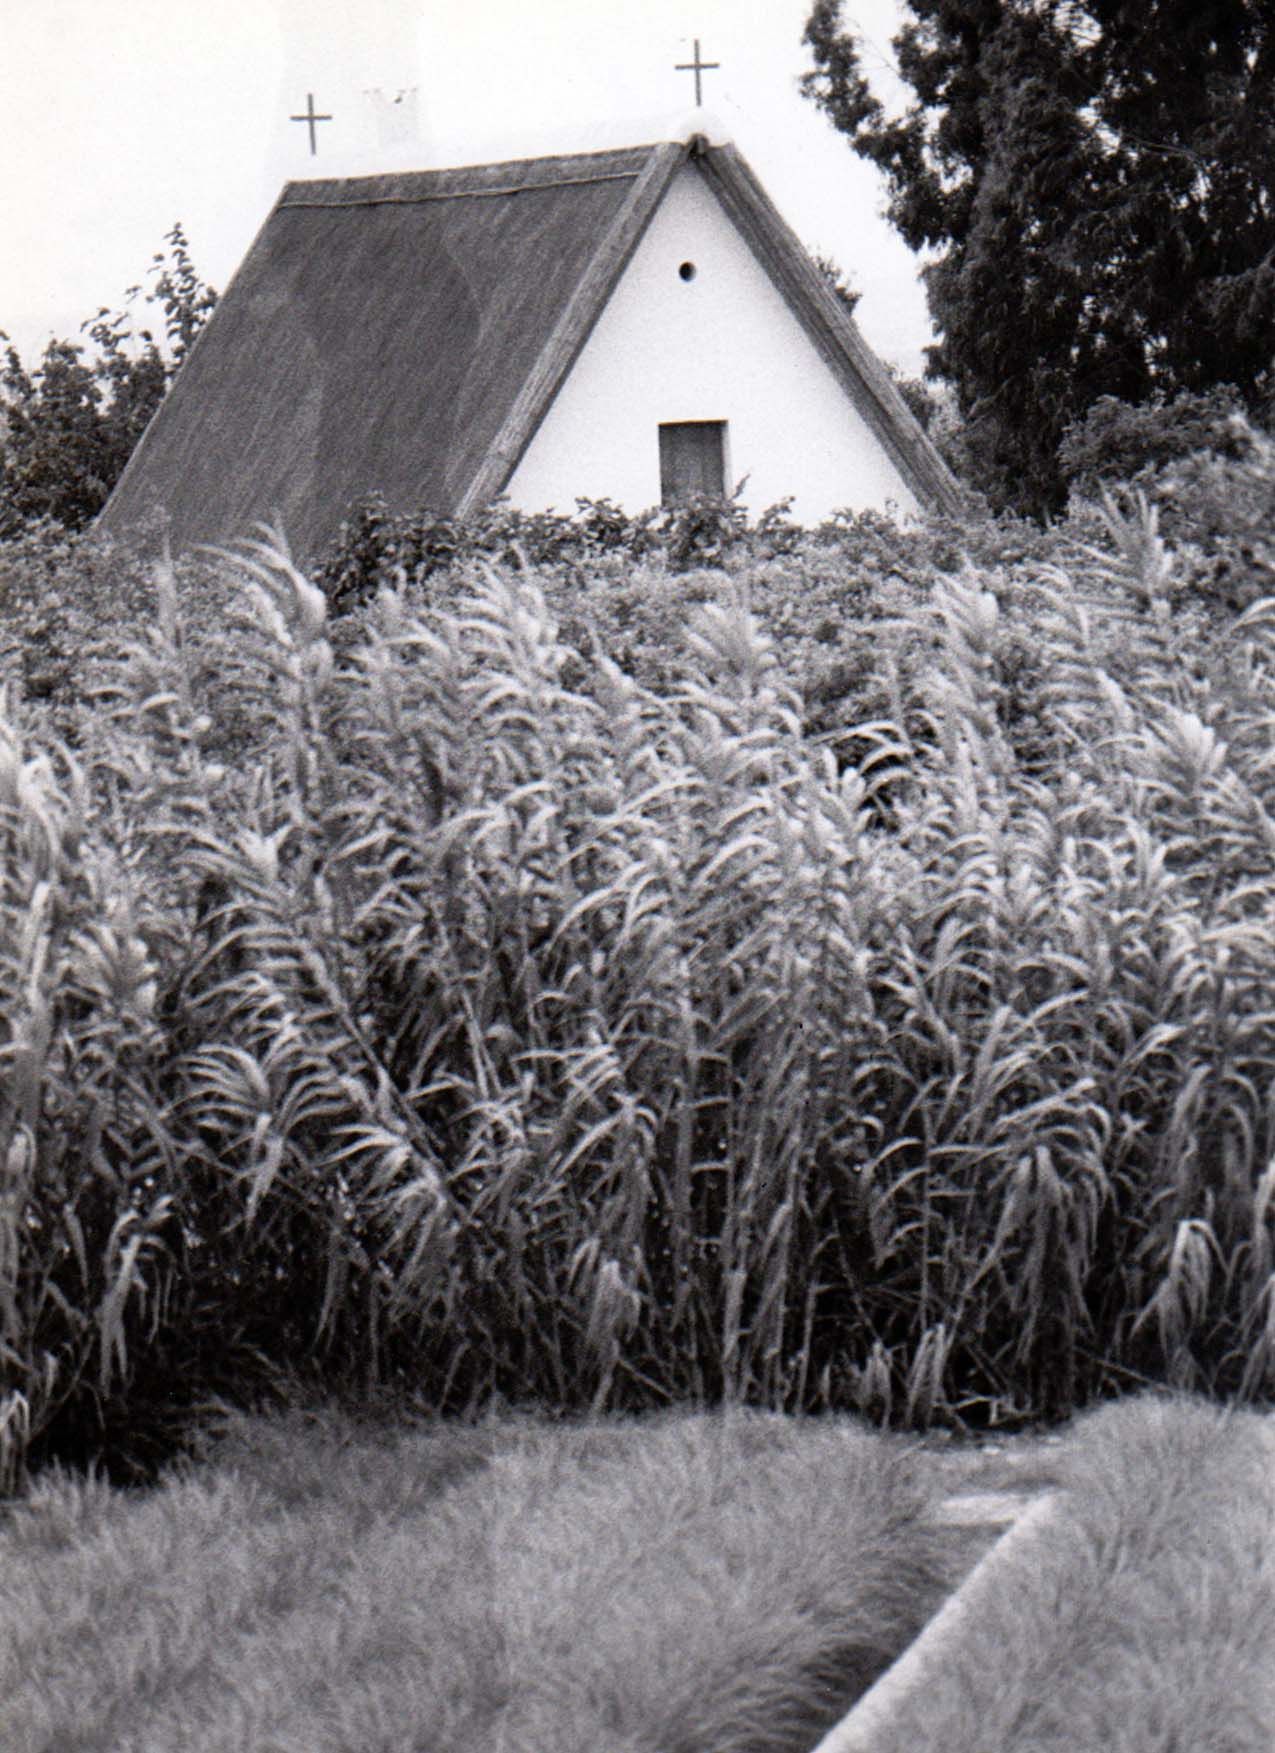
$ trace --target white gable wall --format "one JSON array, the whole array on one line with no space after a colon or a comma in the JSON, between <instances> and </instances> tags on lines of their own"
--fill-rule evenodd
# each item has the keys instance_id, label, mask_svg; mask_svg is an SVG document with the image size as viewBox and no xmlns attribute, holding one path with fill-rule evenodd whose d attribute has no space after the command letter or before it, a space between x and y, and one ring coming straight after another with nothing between
<instances>
[{"instance_id":1,"label":"white gable wall","mask_svg":"<svg viewBox=\"0 0 1275 1753\"><path fill-rule=\"evenodd\" d=\"M691 161L678 174L505 491L515 508L572 512L576 497L608 498L632 514L660 502L658 427L664 422L725 420L727 424L727 491L747 476L741 502L754 514L792 494L795 519L815 523L839 508L917 510L915 497ZM689 260L697 269L692 281L679 278L679 266Z\"/></svg>"}]
</instances>

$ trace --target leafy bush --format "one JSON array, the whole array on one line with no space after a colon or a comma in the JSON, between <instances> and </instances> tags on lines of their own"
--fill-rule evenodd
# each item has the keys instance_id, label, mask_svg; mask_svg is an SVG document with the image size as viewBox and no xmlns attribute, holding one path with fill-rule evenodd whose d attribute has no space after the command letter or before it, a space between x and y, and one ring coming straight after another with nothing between
<instances>
[{"instance_id":1,"label":"leafy bush","mask_svg":"<svg viewBox=\"0 0 1275 1753\"><path fill-rule=\"evenodd\" d=\"M1092 495L1103 483L1124 481L1194 453L1212 453L1224 457L1242 458L1248 451L1250 429L1238 391L1230 386L1218 386L1203 392L1180 391L1170 402L1161 397L1136 405L1110 395L1099 398L1082 417L1067 428L1057 451L1061 477L1071 490Z\"/></svg>"},{"instance_id":2,"label":"leafy bush","mask_svg":"<svg viewBox=\"0 0 1275 1753\"><path fill-rule=\"evenodd\" d=\"M1215 617L1226 617L1246 609L1275 589L1275 444L1269 435L1250 425L1232 454L1213 451L1197 452L1173 462L1147 479L1145 490L1166 540L1173 545L1180 587Z\"/></svg>"},{"instance_id":3,"label":"leafy bush","mask_svg":"<svg viewBox=\"0 0 1275 1753\"><path fill-rule=\"evenodd\" d=\"M630 515L607 500L578 499L575 518L553 512L526 514L499 501L463 520L428 511L406 514L391 513L380 495L372 494L352 507L328 553L320 558L314 574L335 610L342 613L369 599L383 583L421 585L444 576L456 564L481 558L519 567L563 565L573 577L605 555L622 554L634 560L660 555L674 571L719 565L740 554L778 553L792 548L801 532L786 520L787 501L766 510L751 529L739 501L693 495L684 505Z\"/></svg>"},{"instance_id":4,"label":"leafy bush","mask_svg":"<svg viewBox=\"0 0 1275 1753\"><path fill-rule=\"evenodd\" d=\"M20 701L24 721L77 744L104 664L155 618L157 603L153 563L143 557L151 534L142 529L134 546L103 540L90 533L70 531L52 520L39 520L0 546L0 679L15 709ZM187 661L201 675L205 666L220 664L219 625L235 594L222 566L187 556L173 568L173 583L186 610L183 633Z\"/></svg>"},{"instance_id":5,"label":"leafy bush","mask_svg":"<svg viewBox=\"0 0 1275 1753\"><path fill-rule=\"evenodd\" d=\"M147 328L136 328L127 312L111 314L104 306L83 328L93 347L87 359L82 342L50 341L38 366L28 371L13 346L6 346L0 377L0 541L23 533L28 525L49 521L73 530L84 528L101 509L218 296L196 273L180 222L166 237L167 250L155 254L150 271L153 282L144 299L162 309L167 353ZM134 286L127 295L131 302L142 290Z\"/></svg>"},{"instance_id":6,"label":"leafy bush","mask_svg":"<svg viewBox=\"0 0 1275 1753\"><path fill-rule=\"evenodd\" d=\"M150 570L124 551L89 541L50 518L32 522L0 547L0 675L34 705L44 708L67 730L89 696L95 655L118 634L127 635L154 610L154 590Z\"/></svg>"},{"instance_id":7,"label":"leafy bush","mask_svg":"<svg viewBox=\"0 0 1275 1753\"><path fill-rule=\"evenodd\" d=\"M464 523L432 516L396 517L374 498L355 508L316 574L338 619L354 614L384 586L401 589L419 609L455 606L472 586L475 564L485 559L532 570L566 639L582 653L572 673L577 682L589 674L588 652L601 648L644 684L663 688L672 675L687 606L714 598L728 579L773 642L801 693L807 730L839 740L848 724L902 710L907 678L898 671L901 643L916 648L916 636L903 633L907 615L925 601L937 578L968 563L1012 571L1056 553L1058 540L1034 524L1012 519L928 520L903 525L880 513L842 513L815 532L789 523L784 505L773 507L750 526L735 505L700 501L674 512L629 517L608 502L580 501L574 519L548 514L532 519L500 506Z\"/></svg>"}]
</instances>

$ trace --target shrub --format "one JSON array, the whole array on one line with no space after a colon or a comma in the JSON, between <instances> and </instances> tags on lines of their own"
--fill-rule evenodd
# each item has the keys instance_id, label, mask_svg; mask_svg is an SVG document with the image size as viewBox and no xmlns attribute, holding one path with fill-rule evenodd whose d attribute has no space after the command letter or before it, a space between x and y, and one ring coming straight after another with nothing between
<instances>
[{"instance_id":1,"label":"shrub","mask_svg":"<svg viewBox=\"0 0 1275 1753\"><path fill-rule=\"evenodd\" d=\"M1246 455L1249 427L1238 390L1224 384L1203 392L1181 391L1169 402L1160 396L1136 405L1110 395L1099 398L1082 417L1067 428L1058 449L1059 470L1070 490L1092 495L1105 483L1125 481L1189 455L1203 453L1236 458Z\"/></svg>"},{"instance_id":2,"label":"shrub","mask_svg":"<svg viewBox=\"0 0 1275 1753\"><path fill-rule=\"evenodd\" d=\"M676 507L629 515L607 500L578 499L574 518L551 512L534 514L521 512L500 501L462 520L429 511L391 514L381 496L374 493L352 507L328 552L318 559L314 575L338 614L366 602L384 582L420 586L443 580L456 564L483 558L519 568L560 566L573 581L604 556L622 554L637 561L659 555L674 572L721 565L743 554L760 555L790 551L801 532L787 520L788 501L765 510L751 528L737 499L719 500L698 494Z\"/></svg>"},{"instance_id":3,"label":"shrub","mask_svg":"<svg viewBox=\"0 0 1275 1753\"><path fill-rule=\"evenodd\" d=\"M0 376L0 541L22 534L28 525L52 522L74 531L86 527L102 508L191 344L216 303L217 293L202 282L192 264L184 231L178 222L164 240L169 248L154 255L150 271L153 283L143 300L162 309L167 353L148 328L137 328L127 311L112 314L104 307L80 328L91 342L50 341L39 364L28 371L13 346L6 346ZM127 295L131 303L142 290L134 286Z\"/></svg>"}]
</instances>

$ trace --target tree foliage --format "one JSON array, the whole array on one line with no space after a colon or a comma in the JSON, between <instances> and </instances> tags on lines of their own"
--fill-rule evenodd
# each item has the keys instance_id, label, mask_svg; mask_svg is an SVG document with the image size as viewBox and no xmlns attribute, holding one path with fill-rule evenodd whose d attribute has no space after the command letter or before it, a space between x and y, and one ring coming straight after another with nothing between
<instances>
[{"instance_id":1,"label":"tree foliage","mask_svg":"<svg viewBox=\"0 0 1275 1753\"><path fill-rule=\"evenodd\" d=\"M112 313L104 306L80 328L90 344L57 339L49 343L38 366L28 370L14 346L7 344L0 372L0 539L17 535L32 521L45 518L72 529L82 528L101 508L218 297L194 269L183 227L177 222L152 260L145 303L158 306L164 319L162 340L150 328L137 326L128 310ZM143 292L137 285L126 294L131 305Z\"/></svg>"},{"instance_id":2,"label":"tree foliage","mask_svg":"<svg viewBox=\"0 0 1275 1753\"><path fill-rule=\"evenodd\" d=\"M871 85L863 43L837 0L815 0L804 35L816 62L803 88L860 154L885 172L891 221L911 248L935 253L924 277L939 337L929 368L955 384L982 484L1000 501L1039 510L1057 503L1062 488L1054 454L1064 429L1103 395L1134 403L1231 382L1255 411L1275 349L1275 15L1260 0L912 0L893 47L911 102L891 115Z\"/></svg>"},{"instance_id":3,"label":"tree foliage","mask_svg":"<svg viewBox=\"0 0 1275 1753\"><path fill-rule=\"evenodd\" d=\"M815 252L812 257L814 265L825 281L829 288L842 304L847 314L853 317L862 296L861 291L852 285L846 274L833 258L821 252Z\"/></svg>"}]
</instances>

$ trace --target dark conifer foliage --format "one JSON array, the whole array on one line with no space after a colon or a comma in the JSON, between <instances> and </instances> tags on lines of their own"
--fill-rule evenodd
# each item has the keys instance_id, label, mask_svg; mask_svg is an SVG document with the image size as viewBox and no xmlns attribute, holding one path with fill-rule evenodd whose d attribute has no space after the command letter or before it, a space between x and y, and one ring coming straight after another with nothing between
<instances>
[{"instance_id":1,"label":"dark conifer foliage","mask_svg":"<svg viewBox=\"0 0 1275 1753\"><path fill-rule=\"evenodd\" d=\"M1062 486L1054 457L1063 429L1103 395L1134 403L1229 382L1257 409L1275 349L1275 10L1262 0L913 0L893 52L912 99L902 113L889 114L871 85L870 58L839 0L815 0L805 31L815 62L804 88L856 150L886 173L891 221L912 248L936 253L925 277L939 337L930 365L957 389L977 467L995 500L1038 511L1057 503Z\"/></svg>"}]
</instances>

